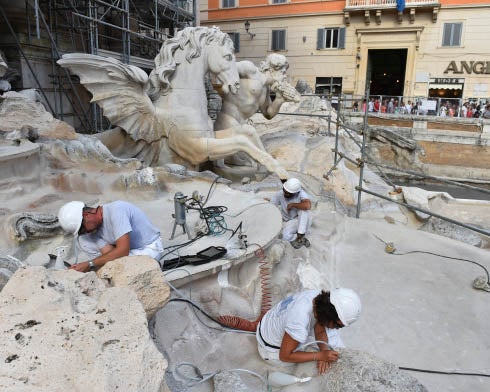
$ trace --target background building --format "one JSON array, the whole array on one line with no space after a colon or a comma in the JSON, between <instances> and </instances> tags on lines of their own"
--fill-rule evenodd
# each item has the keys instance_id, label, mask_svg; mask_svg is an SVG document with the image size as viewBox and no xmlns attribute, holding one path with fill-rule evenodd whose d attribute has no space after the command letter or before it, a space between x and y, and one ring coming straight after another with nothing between
<instances>
[{"instance_id":1,"label":"background building","mask_svg":"<svg viewBox=\"0 0 490 392\"><path fill-rule=\"evenodd\" d=\"M371 95L476 99L485 101L490 95L490 53L488 49L490 2L483 0L358 0L334 1L273 0L202 0L200 4L201 25L218 25L224 31L229 32L235 41L238 59L250 59L257 63L269 53L276 51L286 55L290 63L289 76L293 85L300 79L304 79L317 93L328 94L363 95L369 81Z\"/></svg>"},{"instance_id":2,"label":"background building","mask_svg":"<svg viewBox=\"0 0 490 392\"><path fill-rule=\"evenodd\" d=\"M196 8L194 0L22 0L16 1L0 0L0 48L10 69L9 82L13 90L36 88L39 92L41 101L54 116L70 123L78 129L88 131L101 129L106 125L101 112L96 105L89 105L90 97L86 91L78 82L78 78L70 75L55 63L64 53L79 52L108 56L150 71L154 66L154 59L165 39L173 36L176 30L195 24L196 17L195 12Z\"/></svg>"}]
</instances>

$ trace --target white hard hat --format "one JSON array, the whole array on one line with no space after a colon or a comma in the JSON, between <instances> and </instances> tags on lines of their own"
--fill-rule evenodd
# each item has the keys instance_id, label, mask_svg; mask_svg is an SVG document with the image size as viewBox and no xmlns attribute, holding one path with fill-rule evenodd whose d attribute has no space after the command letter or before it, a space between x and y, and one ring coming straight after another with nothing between
<instances>
[{"instance_id":1,"label":"white hard hat","mask_svg":"<svg viewBox=\"0 0 490 392\"><path fill-rule=\"evenodd\" d=\"M301 189L301 183L298 179L294 178L290 178L283 184L283 188L289 193L294 194L300 191Z\"/></svg>"},{"instance_id":2,"label":"white hard hat","mask_svg":"<svg viewBox=\"0 0 490 392\"><path fill-rule=\"evenodd\" d=\"M359 297L356 292L350 289L346 288L338 288L330 291L330 302L334 305L340 320L345 326L351 325L353 323L357 320L361 312L361 302Z\"/></svg>"},{"instance_id":3,"label":"white hard hat","mask_svg":"<svg viewBox=\"0 0 490 392\"><path fill-rule=\"evenodd\" d=\"M83 215L82 211L85 205L82 201L72 201L67 203L61 207L58 213L58 220L63 230L71 234L77 234L82 224Z\"/></svg>"}]
</instances>

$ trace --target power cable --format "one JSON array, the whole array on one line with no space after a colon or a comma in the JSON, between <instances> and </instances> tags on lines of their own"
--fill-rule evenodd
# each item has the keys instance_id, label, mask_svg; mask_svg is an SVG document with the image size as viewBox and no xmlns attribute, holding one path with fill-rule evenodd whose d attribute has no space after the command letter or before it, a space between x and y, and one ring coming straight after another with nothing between
<instances>
[{"instance_id":1,"label":"power cable","mask_svg":"<svg viewBox=\"0 0 490 392\"><path fill-rule=\"evenodd\" d=\"M487 283L489 283L490 285L490 278L489 273L486 267L479 263L475 261L467 259L442 255L437 253L426 251L420 251L414 250L416 251L410 251L402 253L396 253L394 252L391 254L396 255L405 255L418 253L423 254L427 254L436 256L449 259L454 260L462 261L474 264L480 267L485 271L487 278Z\"/></svg>"},{"instance_id":2,"label":"power cable","mask_svg":"<svg viewBox=\"0 0 490 392\"><path fill-rule=\"evenodd\" d=\"M483 269L486 275L486 280L484 276L476 278L473 282L473 288L482 290L486 292L490 292L490 275L487 268L483 265L473 260L465 259L466 258L453 257L436 253L435 252L415 250L401 253L397 253L393 242L389 242L385 241L381 238L375 234L373 236L385 244L385 252L394 255L406 255L419 253L422 254L427 254L447 259L467 262L478 266Z\"/></svg>"},{"instance_id":3,"label":"power cable","mask_svg":"<svg viewBox=\"0 0 490 392\"><path fill-rule=\"evenodd\" d=\"M484 377L490 377L490 374L479 373L463 372L453 372L445 371L431 370L414 368L406 367L399 367L399 369L404 370L419 372L436 374L453 375L473 376Z\"/></svg>"},{"instance_id":4,"label":"power cable","mask_svg":"<svg viewBox=\"0 0 490 392\"><path fill-rule=\"evenodd\" d=\"M477 265L482 268L485 272L487 277L486 285L484 281L482 285L480 282L480 287L475 287L475 282L479 279L477 278L473 283L473 287L490 293L490 284L489 273L487 269L481 264L475 261L467 259L442 255L437 253L426 251L410 251L402 253L395 253L396 249L393 242L387 242L385 241L375 234L372 235L385 244L385 252L395 255L405 255L419 253L432 255L453 260L463 261L471 263ZM434 370L423 369L406 367L399 367L399 369L404 370L427 373L437 374L452 375L475 376L486 377L490 377L490 374L467 372L454 372ZM484 276L480 278L484 280Z\"/></svg>"},{"instance_id":5,"label":"power cable","mask_svg":"<svg viewBox=\"0 0 490 392\"><path fill-rule=\"evenodd\" d=\"M211 195L211 192L213 188L213 185L216 189L217 185L217 181L221 178L222 178L221 176L217 176L213 181L208 191L208 193L204 202L203 201L203 206L206 205Z\"/></svg>"},{"instance_id":6,"label":"power cable","mask_svg":"<svg viewBox=\"0 0 490 392\"><path fill-rule=\"evenodd\" d=\"M245 333L250 334L250 332L244 331L230 327L220 322L205 311L198 305L194 302L188 299L184 298L173 298L168 301L171 302L184 302L190 304L205 316L212 321L224 328L222 331L224 332L229 331L241 333ZM204 324L204 325L209 327L208 325Z\"/></svg>"},{"instance_id":7,"label":"power cable","mask_svg":"<svg viewBox=\"0 0 490 392\"><path fill-rule=\"evenodd\" d=\"M186 387L193 387L206 381L212 378L223 371L219 370L208 373L201 373L200 369L192 363L186 362L182 362L175 367L175 371L178 376L183 379L187 380ZM241 369L227 369L226 372L243 372L254 376L260 379L262 383L268 386L268 380L264 377L253 371L246 369ZM195 376L190 376L183 373L180 369L185 366L194 369Z\"/></svg>"},{"instance_id":8,"label":"power cable","mask_svg":"<svg viewBox=\"0 0 490 392\"><path fill-rule=\"evenodd\" d=\"M157 261L160 263L161 260L168 255L192 243L205 236L204 234L200 233L196 236L196 237L184 243L180 244L172 245L164 248L164 250L171 249L170 251L162 255Z\"/></svg>"}]
</instances>

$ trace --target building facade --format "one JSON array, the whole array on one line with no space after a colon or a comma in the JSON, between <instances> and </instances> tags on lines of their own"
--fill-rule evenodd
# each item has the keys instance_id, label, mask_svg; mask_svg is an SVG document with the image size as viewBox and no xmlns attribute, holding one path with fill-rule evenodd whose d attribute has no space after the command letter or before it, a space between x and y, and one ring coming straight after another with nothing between
<instances>
[{"instance_id":1,"label":"building facade","mask_svg":"<svg viewBox=\"0 0 490 392\"><path fill-rule=\"evenodd\" d=\"M8 87L14 91L35 88L42 94L41 101L54 116L71 124L79 130L90 132L103 129L107 126L100 109L94 104L90 104L90 97L75 77L69 75L67 71L58 66L56 62L65 53L79 52L111 57L131 65L137 66L149 72L154 66L154 58L158 53L163 41L168 37L172 37L177 30L196 24L196 8L194 0L24 0L18 1L0 0L0 49L9 68Z\"/></svg>"},{"instance_id":2,"label":"building facade","mask_svg":"<svg viewBox=\"0 0 490 392\"><path fill-rule=\"evenodd\" d=\"M490 26L490 3L486 0L322 0L200 0L200 25L216 25L232 36L236 47L237 59L248 59L258 64L268 53L279 52L288 57L290 81L293 85L302 78L318 93L363 96L369 85L371 95L418 97L453 98L484 101L490 97L490 52L489 48Z\"/></svg>"}]
</instances>

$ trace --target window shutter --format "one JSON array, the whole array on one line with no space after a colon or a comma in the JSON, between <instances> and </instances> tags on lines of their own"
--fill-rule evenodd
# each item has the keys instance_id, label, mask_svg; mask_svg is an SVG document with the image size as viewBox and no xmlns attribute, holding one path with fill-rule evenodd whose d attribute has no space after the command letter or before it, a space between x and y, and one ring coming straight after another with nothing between
<instances>
[{"instance_id":1,"label":"window shutter","mask_svg":"<svg viewBox=\"0 0 490 392\"><path fill-rule=\"evenodd\" d=\"M444 24L443 37L443 41L442 45L445 46L450 46L451 44L451 30L452 24L448 23L446 23Z\"/></svg>"},{"instance_id":2,"label":"window shutter","mask_svg":"<svg viewBox=\"0 0 490 392\"><path fill-rule=\"evenodd\" d=\"M231 8L235 7L235 0L222 0L222 8Z\"/></svg>"},{"instance_id":3,"label":"window shutter","mask_svg":"<svg viewBox=\"0 0 490 392\"><path fill-rule=\"evenodd\" d=\"M338 48L340 49L344 49L345 47L345 38L346 28L340 28L339 31L339 43Z\"/></svg>"},{"instance_id":4,"label":"window shutter","mask_svg":"<svg viewBox=\"0 0 490 392\"><path fill-rule=\"evenodd\" d=\"M279 35L280 37L279 49L281 50L285 50L286 48L286 32L285 30L281 30Z\"/></svg>"},{"instance_id":5,"label":"window shutter","mask_svg":"<svg viewBox=\"0 0 490 392\"><path fill-rule=\"evenodd\" d=\"M272 43L271 50L284 50L286 49L285 44L286 30L272 30Z\"/></svg>"},{"instance_id":6,"label":"window shutter","mask_svg":"<svg viewBox=\"0 0 490 392\"><path fill-rule=\"evenodd\" d=\"M318 31L317 36L317 50L324 49L325 47L325 29L323 28L321 28L316 31Z\"/></svg>"},{"instance_id":7,"label":"window shutter","mask_svg":"<svg viewBox=\"0 0 490 392\"><path fill-rule=\"evenodd\" d=\"M235 49L235 53L238 53L240 50L240 33L238 32L236 33L235 34L235 38L234 43Z\"/></svg>"},{"instance_id":8,"label":"window shutter","mask_svg":"<svg viewBox=\"0 0 490 392\"><path fill-rule=\"evenodd\" d=\"M452 45L455 46L461 46L462 25L461 23L456 23L452 26L454 26L453 30L453 34Z\"/></svg>"}]
</instances>

